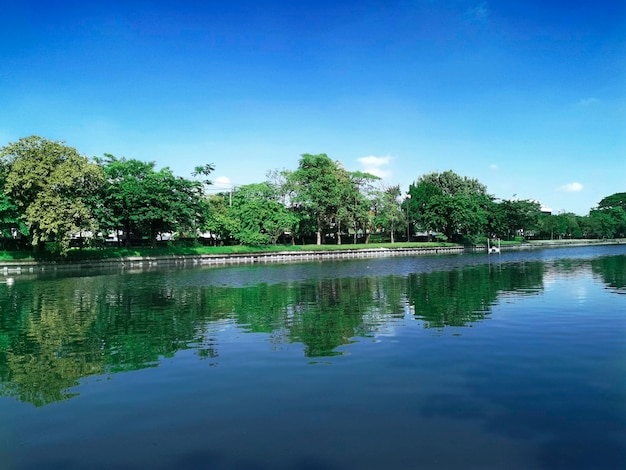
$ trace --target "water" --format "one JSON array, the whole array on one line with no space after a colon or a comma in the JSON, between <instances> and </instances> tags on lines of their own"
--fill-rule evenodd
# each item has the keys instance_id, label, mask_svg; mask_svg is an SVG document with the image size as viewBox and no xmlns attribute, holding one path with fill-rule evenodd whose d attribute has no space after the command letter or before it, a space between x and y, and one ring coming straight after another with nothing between
<instances>
[{"instance_id":1,"label":"water","mask_svg":"<svg viewBox=\"0 0 626 470\"><path fill-rule=\"evenodd\" d=\"M278 265L107 272L88 271L16 277L13 284L0 284L0 469L290 469L407 468L606 469L626 468L626 246L612 246L479 255L390 258Z\"/></svg>"}]
</instances>

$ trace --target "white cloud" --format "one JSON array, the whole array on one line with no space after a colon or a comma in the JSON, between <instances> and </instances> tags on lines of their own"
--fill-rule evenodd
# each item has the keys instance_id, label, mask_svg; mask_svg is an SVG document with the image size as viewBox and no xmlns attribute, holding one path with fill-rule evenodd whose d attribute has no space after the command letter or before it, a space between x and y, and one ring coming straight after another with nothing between
<instances>
[{"instance_id":1,"label":"white cloud","mask_svg":"<svg viewBox=\"0 0 626 470\"><path fill-rule=\"evenodd\" d=\"M599 100L595 98L591 97L587 98L586 98L579 100L578 105L578 106L585 107L591 106L597 103L598 103Z\"/></svg>"},{"instance_id":2,"label":"white cloud","mask_svg":"<svg viewBox=\"0 0 626 470\"><path fill-rule=\"evenodd\" d=\"M557 189L560 191L565 192L577 192L581 191L584 187L581 183L576 182L572 182L561 186Z\"/></svg>"},{"instance_id":3,"label":"white cloud","mask_svg":"<svg viewBox=\"0 0 626 470\"><path fill-rule=\"evenodd\" d=\"M489 165L489 167L490 169L495 171L496 170L498 169L498 165L494 164L493 164Z\"/></svg>"},{"instance_id":4,"label":"white cloud","mask_svg":"<svg viewBox=\"0 0 626 470\"><path fill-rule=\"evenodd\" d=\"M225 176L219 176L213 180L213 185L217 187L230 187L231 185L231 179Z\"/></svg>"},{"instance_id":5,"label":"white cloud","mask_svg":"<svg viewBox=\"0 0 626 470\"><path fill-rule=\"evenodd\" d=\"M382 178L386 178L391 176L391 171L382 168L390 163L393 157L389 156L379 157L371 155L371 156L362 157L357 160L364 166L363 171L370 173L374 175Z\"/></svg>"}]
</instances>

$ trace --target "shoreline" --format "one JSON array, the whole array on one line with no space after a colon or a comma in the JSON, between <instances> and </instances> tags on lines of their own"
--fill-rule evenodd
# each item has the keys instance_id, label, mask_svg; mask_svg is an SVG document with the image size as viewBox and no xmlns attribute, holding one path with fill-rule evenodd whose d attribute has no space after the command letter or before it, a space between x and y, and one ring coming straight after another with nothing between
<instances>
[{"instance_id":1,"label":"shoreline","mask_svg":"<svg viewBox=\"0 0 626 470\"><path fill-rule=\"evenodd\" d=\"M249 264L259 264L345 259L404 256L454 254L487 252L486 245L464 246L451 246L431 247L359 248L321 250L231 253L221 254L176 255L148 256L134 256L93 260L82 260L65 262L61 261L11 260L0 261L0 274L5 275L64 269L80 269L103 268L116 266L132 268L138 268L171 265L209 266ZM617 245L626 243L624 239L609 240L552 240L532 241L510 245L501 245L501 251L509 251L602 245Z\"/></svg>"}]
</instances>

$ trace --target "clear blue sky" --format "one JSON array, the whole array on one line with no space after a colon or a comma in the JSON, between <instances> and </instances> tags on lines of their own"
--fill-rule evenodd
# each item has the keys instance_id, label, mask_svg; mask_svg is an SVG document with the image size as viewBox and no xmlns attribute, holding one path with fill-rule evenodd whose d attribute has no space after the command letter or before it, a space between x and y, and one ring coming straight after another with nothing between
<instances>
[{"instance_id":1,"label":"clear blue sky","mask_svg":"<svg viewBox=\"0 0 626 470\"><path fill-rule=\"evenodd\" d=\"M301 153L326 153L350 170L369 170L384 176L384 184L401 184L403 191L423 173L449 170L481 180L497 198L536 198L549 208L585 214L604 196L626 190L626 2L622 0L549 0L263 1L21 1L3 3L0 37L0 146L32 134L66 142L90 157L110 153L169 166L178 175L189 176L195 165L212 162L217 166L212 178L238 185L263 181L268 169L295 169Z\"/></svg>"}]
</instances>

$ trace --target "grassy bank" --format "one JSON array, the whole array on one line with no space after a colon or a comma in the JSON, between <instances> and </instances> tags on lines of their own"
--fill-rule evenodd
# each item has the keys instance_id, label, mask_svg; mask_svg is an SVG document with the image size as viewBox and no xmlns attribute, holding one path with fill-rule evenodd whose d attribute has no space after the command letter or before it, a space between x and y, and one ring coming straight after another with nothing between
<instances>
[{"instance_id":1,"label":"grassy bank","mask_svg":"<svg viewBox=\"0 0 626 470\"><path fill-rule=\"evenodd\" d=\"M241 245L231 246L197 246L193 247L177 246L158 247L153 249L148 247L120 248L95 248L71 249L64 257L46 252L38 254L25 251L0 251L0 261L48 261L67 262L93 260L116 259L130 257L188 256L271 252L309 251L350 250L360 249L401 248L413 248L457 246L453 243L433 242L412 242L410 243L385 243L326 245L288 245L246 246Z\"/></svg>"},{"instance_id":2,"label":"grassy bank","mask_svg":"<svg viewBox=\"0 0 626 470\"><path fill-rule=\"evenodd\" d=\"M0 262L27 262L31 261L69 263L82 261L107 260L136 257L192 256L282 252L348 250L373 249L393 249L430 248L460 246L459 244L442 242L400 242L395 244L387 243L353 244L331 245L305 245L233 246L171 246L152 248L147 247L121 248L110 247L106 248L94 248L72 249L64 256L48 252L44 252L36 254L30 251L0 251ZM502 247L527 246L543 247L587 244L626 243L626 239L611 240L583 239L563 240L541 240L523 241L518 239L511 241L501 241Z\"/></svg>"}]
</instances>

